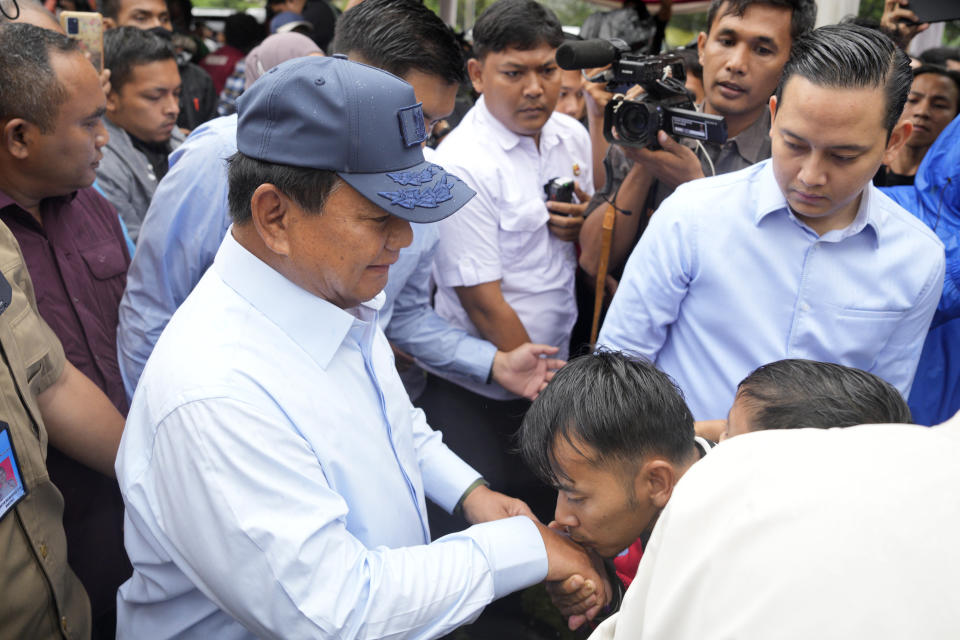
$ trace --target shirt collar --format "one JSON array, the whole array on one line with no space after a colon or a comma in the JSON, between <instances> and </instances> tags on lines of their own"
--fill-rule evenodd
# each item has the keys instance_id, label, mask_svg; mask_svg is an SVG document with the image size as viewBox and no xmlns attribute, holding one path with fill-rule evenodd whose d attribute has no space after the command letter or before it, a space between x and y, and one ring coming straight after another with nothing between
<instances>
[{"instance_id":1,"label":"shirt collar","mask_svg":"<svg viewBox=\"0 0 960 640\"><path fill-rule=\"evenodd\" d=\"M63 204L67 204L73 201L79 192L75 191L62 196L54 196L46 198L41 201L41 207L53 203L61 202ZM18 203L14 199L0 189L0 210L13 205L32 218L29 213Z\"/></svg>"},{"instance_id":2,"label":"shirt collar","mask_svg":"<svg viewBox=\"0 0 960 640\"><path fill-rule=\"evenodd\" d=\"M758 163L759 169L756 205L754 215L755 224L759 225L764 218L773 213L782 212L799 224L808 228L795 218L788 206L785 198L773 174L773 158ZM871 206L874 187L869 183L864 189L854 221L845 228L828 232L821 237L825 240L837 242L858 234L868 227L872 230L875 248L879 246L881 238L881 228L886 215L880 207Z\"/></svg>"},{"instance_id":3,"label":"shirt collar","mask_svg":"<svg viewBox=\"0 0 960 640\"><path fill-rule=\"evenodd\" d=\"M515 133L502 124L489 110L485 104L484 96L482 94L475 104L482 116L484 124L489 130L500 145L503 150L508 151L519 145L524 139L528 139L532 144L533 140L531 136L522 136ZM550 118L545 124L540 133L540 149L541 153L559 144L560 138L552 113Z\"/></svg>"},{"instance_id":4,"label":"shirt collar","mask_svg":"<svg viewBox=\"0 0 960 640\"><path fill-rule=\"evenodd\" d=\"M353 326L373 322L385 296L381 291L375 298L350 310L344 310L296 285L241 246L232 235L232 225L228 230L214 260L214 268L223 282L274 323L317 362L322 368L326 368Z\"/></svg>"},{"instance_id":5,"label":"shirt collar","mask_svg":"<svg viewBox=\"0 0 960 640\"><path fill-rule=\"evenodd\" d=\"M760 116L749 126L732 139L737 146L738 153L747 161L754 164L769 157L767 153L767 145L769 140L770 122L770 111L765 108Z\"/></svg>"}]
</instances>

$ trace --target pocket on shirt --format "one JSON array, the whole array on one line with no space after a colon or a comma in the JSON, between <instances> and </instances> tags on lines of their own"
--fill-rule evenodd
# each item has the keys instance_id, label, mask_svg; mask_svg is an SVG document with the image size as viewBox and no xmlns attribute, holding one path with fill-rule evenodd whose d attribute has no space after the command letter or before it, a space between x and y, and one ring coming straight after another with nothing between
<instances>
[{"instance_id":1,"label":"pocket on shirt","mask_svg":"<svg viewBox=\"0 0 960 640\"><path fill-rule=\"evenodd\" d=\"M866 370L872 369L880 352L886 348L890 338L904 319L908 310L875 310L852 308L841 308L836 311L836 322L827 330L832 332L831 340L832 344L828 347L833 353L831 359L846 365Z\"/></svg>"},{"instance_id":2,"label":"pocket on shirt","mask_svg":"<svg viewBox=\"0 0 960 640\"><path fill-rule=\"evenodd\" d=\"M116 241L109 241L78 250L94 277L99 280L107 280L125 274L127 267L126 260L121 247Z\"/></svg>"},{"instance_id":3,"label":"pocket on shirt","mask_svg":"<svg viewBox=\"0 0 960 640\"><path fill-rule=\"evenodd\" d=\"M515 205L507 204L500 217L500 237L502 256L503 270L531 268L540 261L549 259L547 222L549 218L542 200L537 199Z\"/></svg>"}]
</instances>

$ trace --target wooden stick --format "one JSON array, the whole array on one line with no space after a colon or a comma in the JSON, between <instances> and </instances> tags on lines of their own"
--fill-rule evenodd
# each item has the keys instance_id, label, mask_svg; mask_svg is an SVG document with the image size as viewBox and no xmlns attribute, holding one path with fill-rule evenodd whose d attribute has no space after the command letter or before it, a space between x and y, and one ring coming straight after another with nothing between
<instances>
[{"instance_id":1,"label":"wooden stick","mask_svg":"<svg viewBox=\"0 0 960 640\"><path fill-rule=\"evenodd\" d=\"M612 204L608 204L604 214L601 232L601 249L596 282L595 300L593 318L590 339L590 345L595 346L599 328L599 321L605 295L605 286L612 241L612 237L616 218L616 209Z\"/></svg>"}]
</instances>

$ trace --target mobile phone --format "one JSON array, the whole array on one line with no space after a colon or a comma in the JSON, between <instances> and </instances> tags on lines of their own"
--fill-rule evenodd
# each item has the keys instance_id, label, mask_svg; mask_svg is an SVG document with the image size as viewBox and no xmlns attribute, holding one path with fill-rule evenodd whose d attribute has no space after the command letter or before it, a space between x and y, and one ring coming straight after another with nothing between
<instances>
[{"instance_id":1,"label":"mobile phone","mask_svg":"<svg viewBox=\"0 0 960 640\"><path fill-rule=\"evenodd\" d=\"M59 16L60 22L68 37L77 40L84 52L88 54L90 60L99 74L103 69L103 30L101 14L94 12L62 11Z\"/></svg>"},{"instance_id":2,"label":"mobile phone","mask_svg":"<svg viewBox=\"0 0 960 640\"><path fill-rule=\"evenodd\" d=\"M910 0L908 8L914 12L917 16L918 22L913 24L949 21L960 19L960 3L955 0Z\"/></svg>"}]
</instances>

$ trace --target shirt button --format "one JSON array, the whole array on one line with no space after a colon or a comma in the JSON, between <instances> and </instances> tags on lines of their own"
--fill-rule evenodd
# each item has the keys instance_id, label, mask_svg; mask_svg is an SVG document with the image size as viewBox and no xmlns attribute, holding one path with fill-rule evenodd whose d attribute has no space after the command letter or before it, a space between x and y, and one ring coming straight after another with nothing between
<instances>
[{"instance_id":1,"label":"shirt button","mask_svg":"<svg viewBox=\"0 0 960 640\"><path fill-rule=\"evenodd\" d=\"M67 618L66 616L62 616L60 622L62 631L66 634L68 633L68 628L67 624L68 624Z\"/></svg>"},{"instance_id":2,"label":"shirt button","mask_svg":"<svg viewBox=\"0 0 960 640\"><path fill-rule=\"evenodd\" d=\"M47 546L46 544L41 542L39 546L41 557L46 560L48 553Z\"/></svg>"},{"instance_id":3,"label":"shirt button","mask_svg":"<svg viewBox=\"0 0 960 640\"><path fill-rule=\"evenodd\" d=\"M75 296L72 299L74 303L79 304L80 302L79 298Z\"/></svg>"},{"instance_id":4,"label":"shirt button","mask_svg":"<svg viewBox=\"0 0 960 640\"><path fill-rule=\"evenodd\" d=\"M801 309L806 312L810 310L810 308L809 304L805 303L804 302L801 306Z\"/></svg>"}]
</instances>

